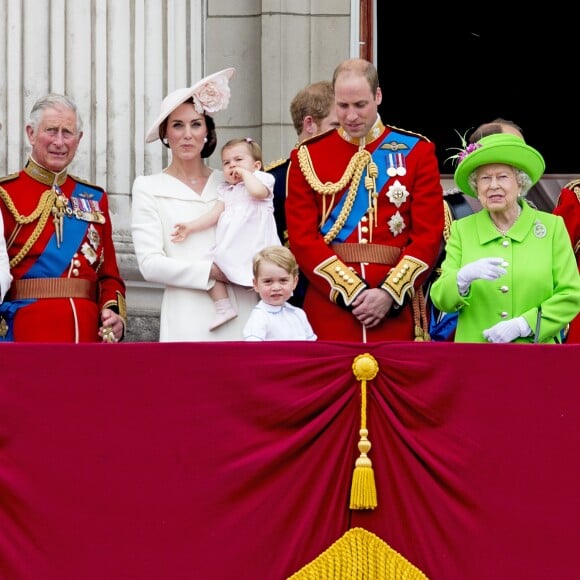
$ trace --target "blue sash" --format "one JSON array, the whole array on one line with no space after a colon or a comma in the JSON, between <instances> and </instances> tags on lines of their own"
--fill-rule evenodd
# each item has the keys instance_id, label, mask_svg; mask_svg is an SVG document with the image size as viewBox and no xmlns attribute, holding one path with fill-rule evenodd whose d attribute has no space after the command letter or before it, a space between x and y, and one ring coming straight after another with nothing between
<instances>
[{"instance_id":1,"label":"blue sash","mask_svg":"<svg viewBox=\"0 0 580 580\"><path fill-rule=\"evenodd\" d=\"M406 157L412 150L419 140L419 137L400 133L396 131L390 131L372 154L373 162L377 165L378 173L376 180L376 190L379 194L391 178L387 173L389 154L393 155L394 151ZM364 184L367 173L366 168L361 178L352 209L343 227L334 240L338 242L344 242L354 230L368 209L368 192ZM331 212L327 220L320 229L323 235L328 233L336 221L344 205L347 196L346 192Z\"/></svg>"}]
</instances>

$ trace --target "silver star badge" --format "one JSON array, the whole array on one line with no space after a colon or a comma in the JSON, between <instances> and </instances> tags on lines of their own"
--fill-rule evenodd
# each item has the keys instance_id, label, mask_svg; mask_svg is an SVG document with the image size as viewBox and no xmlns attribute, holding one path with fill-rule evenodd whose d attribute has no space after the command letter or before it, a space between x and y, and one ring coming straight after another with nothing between
<instances>
[{"instance_id":1,"label":"silver star badge","mask_svg":"<svg viewBox=\"0 0 580 580\"><path fill-rule=\"evenodd\" d=\"M401 184L399 180L395 180L395 181L388 189L386 194L390 201L392 203L398 208L406 201L409 195L410 195L405 186Z\"/></svg>"}]
</instances>

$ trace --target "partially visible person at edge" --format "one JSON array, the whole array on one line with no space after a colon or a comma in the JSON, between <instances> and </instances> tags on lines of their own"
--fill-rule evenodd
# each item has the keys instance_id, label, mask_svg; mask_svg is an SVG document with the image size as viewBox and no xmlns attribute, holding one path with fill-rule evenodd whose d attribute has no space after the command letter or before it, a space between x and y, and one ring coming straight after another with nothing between
<instances>
[{"instance_id":1,"label":"partially visible person at edge","mask_svg":"<svg viewBox=\"0 0 580 580\"><path fill-rule=\"evenodd\" d=\"M238 313L238 317L225 325L210 331L214 316L213 303L208 291L216 281L229 282L213 261L212 251L216 241L216 226L211 227L188 236L182 243L176 244L170 240L175 224L196 219L211 211L218 200L218 185L226 180L223 171L211 169L206 161L215 150L217 142L214 114L225 109L230 101L229 81L235 72L234 68L226 68L202 79L190 87L178 89L166 96L161 105L161 112L146 134L147 144L159 140L171 151L170 164L160 173L135 178L132 190L132 235L140 271L145 280L164 286L160 317L160 341L228 341L241 340L243 325L258 300L253 289L232 284L228 285L228 294Z\"/></svg>"},{"instance_id":2,"label":"partially visible person at edge","mask_svg":"<svg viewBox=\"0 0 580 580\"><path fill-rule=\"evenodd\" d=\"M431 287L431 298L436 306L446 312L458 311L455 342L496 343L523 342L553 343L560 341L560 332L580 310L580 276L574 262L572 247L562 218L533 208L522 199L544 173L545 163L540 153L514 134L494 134L482 138L459 153L454 178L460 190L477 197L482 205L482 210L452 223L440 276Z\"/></svg>"},{"instance_id":3,"label":"partially visible person at edge","mask_svg":"<svg viewBox=\"0 0 580 580\"><path fill-rule=\"evenodd\" d=\"M295 95L290 104L290 112L294 128L298 138L298 144L306 139L339 127L336 111L334 105L334 93L331 81L322 80L308 85L302 89ZM287 180L290 157L273 162L264 169L275 177L274 192L274 215L276 222L278 236L282 244L288 246L288 235L286 226L285 205L287 194ZM302 308L307 282L305 275L300 275L295 290L287 302Z\"/></svg>"},{"instance_id":4,"label":"partially visible person at edge","mask_svg":"<svg viewBox=\"0 0 580 580\"><path fill-rule=\"evenodd\" d=\"M576 260L577 266L580 272L580 179L575 179L566 184L561 190L555 207L553 213L563 218L572 244ZM580 343L580 313L571 322L565 334L565 343Z\"/></svg>"},{"instance_id":5,"label":"partially visible person at edge","mask_svg":"<svg viewBox=\"0 0 580 580\"><path fill-rule=\"evenodd\" d=\"M68 167L74 158L83 134L81 117L74 102L64 95L49 94L35 101L25 130L32 149L25 168L0 180L0 206L4 223L4 232L13 280L0 309L0 340L19 342L119 342L124 336L127 317L125 302L125 284L119 272L112 235L112 228L106 191L68 173Z\"/></svg>"},{"instance_id":6,"label":"partially visible person at edge","mask_svg":"<svg viewBox=\"0 0 580 580\"><path fill-rule=\"evenodd\" d=\"M289 247L276 245L264 248L254 256L252 269L253 273L253 287L260 297L260 301L254 308L243 330L243 338L247 341L298 340L316 341L317 337L314 333L305 313L301 308L291 305L288 301L298 281L299 272L297 263Z\"/></svg>"},{"instance_id":7,"label":"partially visible person at edge","mask_svg":"<svg viewBox=\"0 0 580 580\"><path fill-rule=\"evenodd\" d=\"M4 228L2 214L0 212L0 304L1 304L9 288L12 281L12 276L10 272L10 266L4 234Z\"/></svg>"},{"instance_id":8,"label":"partially visible person at edge","mask_svg":"<svg viewBox=\"0 0 580 580\"><path fill-rule=\"evenodd\" d=\"M335 102L340 129L306 140L291 153L286 211L290 247L309 282L304 301L304 309L319 339L371 342L390 340L428 340L425 306L421 287L438 256L444 221L441 184L434 144L421 135L383 124L377 110L383 98L376 69L372 63L362 59L350 59L339 64L333 75Z\"/></svg>"},{"instance_id":9,"label":"partially visible person at edge","mask_svg":"<svg viewBox=\"0 0 580 580\"><path fill-rule=\"evenodd\" d=\"M432 340L439 341L453 341L457 320L457 312L449 313L441 312L434 306L430 297L430 287L440 274L440 267L445 255L443 249L449 237L451 222L471 214L481 209L480 203L472 196L465 194L455 187L444 191L445 226L441 243L441 253L436 266L425 285L424 291L426 298L429 321L429 334ZM501 118L497 118L492 121L481 124L471 133L466 143L475 143L483 137L493 134L502 133L512 134L524 139L522 129L512 121Z\"/></svg>"},{"instance_id":10,"label":"partially visible person at edge","mask_svg":"<svg viewBox=\"0 0 580 580\"><path fill-rule=\"evenodd\" d=\"M254 139L247 137L230 139L221 149L222 167L226 180L218 186L219 199L210 211L198 218L188 222L177 223L171 237L173 242L180 243L193 233L216 226L216 245L213 252L213 261L230 281L241 286L252 287L252 265L254 255L263 248L275 244L281 245L276 232L276 226L273 214L273 195L274 177L263 171L262 149ZM215 317L209 329L214 330L237 316L237 311L229 297L226 283L216 280L215 284L208 292L215 306Z\"/></svg>"}]
</instances>

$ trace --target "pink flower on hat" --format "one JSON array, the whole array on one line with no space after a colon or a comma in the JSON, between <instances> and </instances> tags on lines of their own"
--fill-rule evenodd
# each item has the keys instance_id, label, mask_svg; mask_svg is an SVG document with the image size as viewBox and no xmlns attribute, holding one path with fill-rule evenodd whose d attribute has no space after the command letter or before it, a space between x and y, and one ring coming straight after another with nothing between
<instances>
[{"instance_id":1,"label":"pink flower on hat","mask_svg":"<svg viewBox=\"0 0 580 580\"><path fill-rule=\"evenodd\" d=\"M220 111L224 109L228 106L231 94L227 78L220 75L201 85L193 94L194 107L198 113L212 114Z\"/></svg>"},{"instance_id":2,"label":"pink flower on hat","mask_svg":"<svg viewBox=\"0 0 580 580\"><path fill-rule=\"evenodd\" d=\"M459 152L457 156L458 162L459 163L468 155L476 150L481 147L481 143L471 143L467 145L467 146L464 150Z\"/></svg>"},{"instance_id":3,"label":"pink flower on hat","mask_svg":"<svg viewBox=\"0 0 580 580\"><path fill-rule=\"evenodd\" d=\"M456 165L460 164L467 156L475 151L481 147L481 145L479 142L473 143L467 143L466 136L460 134L456 129L455 132L459 135L461 142L461 147L455 147L447 149L457 151L457 153L448 157L445 161L453 160Z\"/></svg>"}]
</instances>

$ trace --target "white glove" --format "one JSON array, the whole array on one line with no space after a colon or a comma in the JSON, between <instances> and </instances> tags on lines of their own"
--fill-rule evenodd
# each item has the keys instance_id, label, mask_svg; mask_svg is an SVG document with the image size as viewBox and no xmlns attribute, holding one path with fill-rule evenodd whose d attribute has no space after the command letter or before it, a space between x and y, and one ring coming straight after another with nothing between
<instances>
[{"instance_id":1,"label":"white glove","mask_svg":"<svg viewBox=\"0 0 580 580\"><path fill-rule=\"evenodd\" d=\"M490 328L483 331L483 335L490 343L508 343L519 337L525 337L530 335L532 330L525 318L521 316L512 319L500 322Z\"/></svg>"},{"instance_id":2,"label":"white glove","mask_svg":"<svg viewBox=\"0 0 580 580\"><path fill-rule=\"evenodd\" d=\"M460 295L464 295L468 292L471 282L477 279L493 280L498 278L506 273L505 265L507 265L502 257L491 257L489 258L483 258L467 264L460 269L457 274L457 284Z\"/></svg>"}]
</instances>

